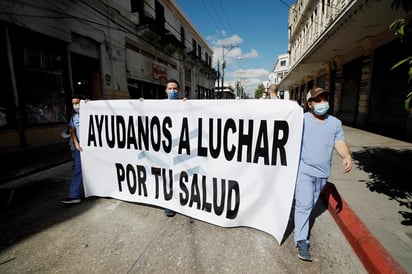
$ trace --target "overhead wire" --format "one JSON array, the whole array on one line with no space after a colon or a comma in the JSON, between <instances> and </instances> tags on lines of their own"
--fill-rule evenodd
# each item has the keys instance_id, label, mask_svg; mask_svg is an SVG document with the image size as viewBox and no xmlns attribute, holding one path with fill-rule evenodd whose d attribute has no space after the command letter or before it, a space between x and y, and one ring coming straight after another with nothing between
<instances>
[{"instance_id":1,"label":"overhead wire","mask_svg":"<svg viewBox=\"0 0 412 274\"><path fill-rule=\"evenodd\" d=\"M223 30L227 29L225 25L224 24L222 17L219 13L218 9L217 9L214 1L213 0L209 1L209 4L210 2L219 20L222 27L223 28L219 29L219 31L220 33L222 29Z\"/></svg>"},{"instance_id":2,"label":"overhead wire","mask_svg":"<svg viewBox=\"0 0 412 274\"><path fill-rule=\"evenodd\" d=\"M102 30L93 26L98 26L124 32L132 35L137 36L136 32L124 26L112 18L105 12L102 11L91 5L86 1L78 0L92 9L96 11L102 16L107 19L111 21L114 25L109 25L105 23L102 23L78 16L72 15L64 11L52 8L25 2L17 0L5 0L10 2L15 3L37 9L50 12L57 14L58 15L38 15L19 13L12 13L4 12L0 11L0 14L20 16L38 18L61 19L73 19L78 21L84 26L96 31L97 30L101 31L106 39L106 33ZM221 16L217 13L216 13L220 19L220 22L222 26L220 29L229 29L230 32L233 33L229 21L227 21L227 28L224 24L222 18L228 19L222 3L219 1L224 16ZM214 23L217 29L219 30L219 28L204 0L202 2L209 16ZM113 46L120 49L123 48L123 42L117 40L112 37L111 39L116 45L113 44ZM171 24L166 20L165 21L168 27L179 33L179 31ZM185 36L185 41L189 44L192 43ZM215 3L212 3L214 9L217 10ZM154 10L154 7L148 4L149 8ZM145 40L144 38L139 36L139 38Z\"/></svg>"},{"instance_id":3,"label":"overhead wire","mask_svg":"<svg viewBox=\"0 0 412 274\"><path fill-rule=\"evenodd\" d=\"M87 1L80 1L87 5L94 10L100 13L104 18L108 19L117 26L109 25L102 23L98 22L78 16L75 16L59 10L41 6L17 0L5 0L7 1L15 3L33 8L58 14L59 15L39 15L19 13L12 13L0 11L0 14L17 16L26 17L38 18L53 19L74 19L86 26L88 26L82 23L88 23L90 28L97 30L102 31L105 37L104 31L92 26L95 25L102 27L109 28L113 30L121 31L130 34L137 36L137 34L131 30L123 26L117 22L112 18L105 13L88 4ZM117 40L112 37L111 40L120 46L114 46L119 49L123 48L123 43ZM176 28L168 22L166 20L165 22L168 26L177 32ZM186 38L185 41L188 43L192 43ZM142 40L146 40L144 38L140 37ZM149 5L153 10L155 9ZM145 42L150 42L149 40Z\"/></svg>"},{"instance_id":4,"label":"overhead wire","mask_svg":"<svg viewBox=\"0 0 412 274\"><path fill-rule=\"evenodd\" d=\"M310 17L303 14L297 10L296 11L295 7L292 7L292 4L289 4L287 3L283 0L279 0L279 1L290 9L294 10L292 11L299 15L309 20L310 18ZM335 6L334 6L329 3L330 4L326 3L324 4L329 7L337 10L341 10ZM316 20L313 20L314 23L320 26L323 26L316 21Z\"/></svg>"},{"instance_id":5,"label":"overhead wire","mask_svg":"<svg viewBox=\"0 0 412 274\"><path fill-rule=\"evenodd\" d=\"M234 33L229 20L228 19L229 17L227 15L221 0L218 0L219 3L222 11L223 13L223 17L227 23L229 28L230 33L232 34Z\"/></svg>"},{"instance_id":6,"label":"overhead wire","mask_svg":"<svg viewBox=\"0 0 412 274\"><path fill-rule=\"evenodd\" d=\"M211 21L214 25L219 35L223 36L223 32L221 31L224 31L225 35L230 35L234 33L224 7L221 1L222 0L217 0L217 4L216 1L212 0L207 1L201 0L202 3L207 13L207 14ZM210 12L212 8L213 12ZM218 20L219 24L216 24ZM205 4L208 3L209 5ZM219 5L220 7L216 6Z\"/></svg>"},{"instance_id":7,"label":"overhead wire","mask_svg":"<svg viewBox=\"0 0 412 274\"><path fill-rule=\"evenodd\" d=\"M214 18L211 13L209 9L205 3L204 0L201 0L201 1L207 12L211 20L215 26L218 31L219 29L219 28L214 19Z\"/></svg>"}]
</instances>

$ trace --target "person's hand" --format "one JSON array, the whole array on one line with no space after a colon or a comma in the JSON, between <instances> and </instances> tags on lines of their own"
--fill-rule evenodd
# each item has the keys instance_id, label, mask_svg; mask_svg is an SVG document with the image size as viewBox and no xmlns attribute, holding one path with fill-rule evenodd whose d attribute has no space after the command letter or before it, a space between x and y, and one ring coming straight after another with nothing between
<instances>
[{"instance_id":1,"label":"person's hand","mask_svg":"<svg viewBox=\"0 0 412 274\"><path fill-rule=\"evenodd\" d=\"M77 141L75 144L75 148L81 152L83 151L83 150L79 143Z\"/></svg>"},{"instance_id":2,"label":"person's hand","mask_svg":"<svg viewBox=\"0 0 412 274\"><path fill-rule=\"evenodd\" d=\"M350 172L352 168L352 158L350 156L343 158L342 163L342 164L344 167L344 168L343 172L346 173Z\"/></svg>"}]
</instances>

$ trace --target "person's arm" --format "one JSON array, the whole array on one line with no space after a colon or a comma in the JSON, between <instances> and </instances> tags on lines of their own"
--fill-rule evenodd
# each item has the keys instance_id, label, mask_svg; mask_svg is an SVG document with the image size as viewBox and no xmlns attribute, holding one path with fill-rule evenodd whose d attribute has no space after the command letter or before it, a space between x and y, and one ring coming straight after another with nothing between
<instances>
[{"instance_id":1,"label":"person's arm","mask_svg":"<svg viewBox=\"0 0 412 274\"><path fill-rule=\"evenodd\" d=\"M73 127L71 129L71 137L73 141L73 143L76 149L80 151L82 151L82 147L81 147L78 139L76 133L76 129L77 128Z\"/></svg>"},{"instance_id":2,"label":"person's arm","mask_svg":"<svg viewBox=\"0 0 412 274\"><path fill-rule=\"evenodd\" d=\"M342 164L344 167L344 168L343 172L346 173L352 170L352 159L351 154L349 148L344 140L340 140L335 142L335 149L339 155L343 160L342 159Z\"/></svg>"}]
</instances>

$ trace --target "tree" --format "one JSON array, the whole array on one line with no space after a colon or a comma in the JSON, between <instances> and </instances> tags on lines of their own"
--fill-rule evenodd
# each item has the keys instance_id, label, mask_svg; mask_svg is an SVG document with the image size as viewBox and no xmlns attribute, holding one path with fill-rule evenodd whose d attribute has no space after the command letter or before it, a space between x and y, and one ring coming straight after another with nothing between
<instances>
[{"instance_id":1,"label":"tree","mask_svg":"<svg viewBox=\"0 0 412 274\"><path fill-rule=\"evenodd\" d=\"M406 38L407 35L411 35L411 31L412 23L410 19L408 20L403 18L401 19L396 19L388 28L393 32L395 36L399 36L401 39L401 41ZM401 6L408 13L412 8L412 0L393 0L391 7L393 9L399 9ZM407 62L409 67L408 72L409 77L408 79L408 83L411 83L412 79L412 56L409 56L396 63L391 69L399 68L398 67ZM412 95L412 91L409 91L405 98L404 105L405 110L409 112L412 107L412 101L411 103Z\"/></svg>"},{"instance_id":2,"label":"tree","mask_svg":"<svg viewBox=\"0 0 412 274\"><path fill-rule=\"evenodd\" d=\"M256 89L254 95L256 100L257 99L258 99L262 97L262 93L266 91L266 89L263 84L262 82Z\"/></svg>"}]
</instances>

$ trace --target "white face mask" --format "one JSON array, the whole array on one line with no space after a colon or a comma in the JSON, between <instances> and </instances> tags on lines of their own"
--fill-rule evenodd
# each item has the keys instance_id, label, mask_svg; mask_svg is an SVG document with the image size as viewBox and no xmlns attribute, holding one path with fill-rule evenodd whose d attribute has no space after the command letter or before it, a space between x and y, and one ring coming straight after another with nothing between
<instances>
[{"instance_id":1,"label":"white face mask","mask_svg":"<svg viewBox=\"0 0 412 274\"><path fill-rule=\"evenodd\" d=\"M73 109L75 112L79 112L80 106L80 104L73 104Z\"/></svg>"}]
</instances>

